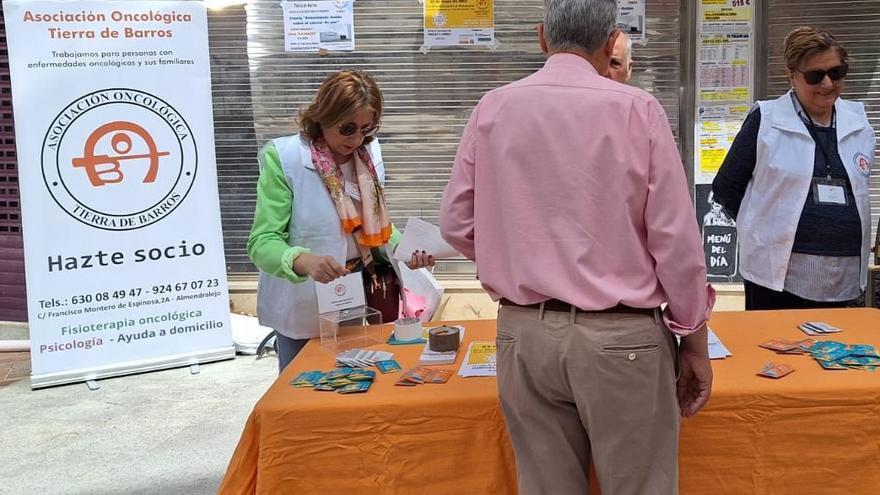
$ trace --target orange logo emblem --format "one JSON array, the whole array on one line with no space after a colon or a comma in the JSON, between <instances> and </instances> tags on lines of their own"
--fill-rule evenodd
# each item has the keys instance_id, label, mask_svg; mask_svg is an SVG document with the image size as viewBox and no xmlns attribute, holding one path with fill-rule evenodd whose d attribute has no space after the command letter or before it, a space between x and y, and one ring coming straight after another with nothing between
<instances>
[{"instance_id":1,"label":"orange logo emblem","mask_svg":"<svg viewBox=\"0 0 880 495\"><path fill-rule=\"evenodd\" d=\"M134 88L106 88L80 96L61 109L47 128L40 157L44 183L50 196L64 212L79 222L97 229L115 231L140 229L158 222L172 214L193 189L199 166L199 152L194 134L183 113L159 96Z\"/></svg>"},{"instance_id":2,"label":"orange logo emblem","mask_svg":"<svg viewBox=\"0 0 880 495\"><path fill-rule=\"evenodd\" d=\"M124 175L121 169L121 162L125 160L149 160L147 172L142 181L144 183L154 183L159 170L159 161L162 156L169 156L169 152L159 151L152 136L142 127L131 122L117 121L102 125L89 135L84 147L83 156L72 159L73 167L84 168L91 184L96 187L114 183L121 183L124 179ZM101 139L115 131L110 143L117 156L95 155L96 146ZM147 153L129 154L133 147L132 139L125 131L131 132L140 138L147 148Z\"/></svg>"}]
</instances>

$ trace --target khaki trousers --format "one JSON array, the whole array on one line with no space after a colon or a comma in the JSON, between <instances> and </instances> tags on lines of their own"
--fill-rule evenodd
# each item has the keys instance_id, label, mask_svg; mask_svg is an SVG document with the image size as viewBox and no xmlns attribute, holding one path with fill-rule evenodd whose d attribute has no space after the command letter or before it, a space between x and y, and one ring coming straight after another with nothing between
<instances>
[{"instance_id":1,"label":"khaki trousers","mask_svg":"<svg viewBox=\"0 0 880 495\"><path fill-rule=\"evenodd\" d=\"M675 391L677 356L675 339L662 323L656 311L654 316L619 313L562 312L505 305L499 309L497 342L497 366L499 393L506 424L515 454L520 495L585 495L589 493L588 472L592 459L603 495L673 495L678 493L678 443L680 414Z\"/></svg>"}]
</instances>

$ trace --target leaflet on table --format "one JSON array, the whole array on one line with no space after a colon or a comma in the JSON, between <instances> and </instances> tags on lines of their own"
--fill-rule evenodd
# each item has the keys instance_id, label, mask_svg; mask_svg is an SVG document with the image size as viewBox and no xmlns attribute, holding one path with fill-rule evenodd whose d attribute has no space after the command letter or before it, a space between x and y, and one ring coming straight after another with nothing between
<instances>
[{"instance_id":1,"label":"leaflet on table","mask_svg":"<svg viewBox=\"0 0 880 495\"><path fill-rule=\"evenodd\" d=\"M488 341L475 341L470 343L467 353L458 374L463 377L492 376L496 376L496 343Z\"/></svg>"},{"instance_id":2,"label":"leaflet on table","mask_svg":"<svg viewBox=\"0 0 880 495\"><path fill-rule=\"evenodd\" d=\"M420 251L424 251L428 254L434 255L434 259L455 257L460 254L442 238L438 227L430 223L415 217L410 217L407 222L401 239L394 253L394 258L401 261L406 262L410 261L413 252Z\"/></svg>"},{"instance_id":3,"label":"leaflet on table","mask_svg":"<svg viewBox=\"0 0 880 495\"><path fill-rule=\"evenodd\" d=\"M366 305L363 283L362 273L358 271L337 279L327 284L315 282L315 286L319 313L323 314L329 312L343 310Z\"/></svg>"},{"instance_id":4,"label":"leaflet on table","mask_svg":"<svg viewBox=\"0 0 880 495\"><path fill-rule=\"evenodd\" d=\"M708 339L709 355L710 359L723 359L732 356L730 352L713 331L709 327L708 332Z\"/></svg>"}]
</instances>

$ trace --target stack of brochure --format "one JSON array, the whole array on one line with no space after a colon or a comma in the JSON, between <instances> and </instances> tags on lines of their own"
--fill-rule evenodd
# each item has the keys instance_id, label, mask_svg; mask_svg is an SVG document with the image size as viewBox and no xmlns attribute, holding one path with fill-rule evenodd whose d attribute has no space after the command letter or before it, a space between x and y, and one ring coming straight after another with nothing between
<instances>
[{"instance_id":1,"label":"stack of brochure","mask_svg":"<svg viewBox=\"0 0 880 495\"><path fill-rule=\"evenodd\" d=\"M808 335L814 336L842 332L842 329L833 326L821 321L813 321L809 322L805 322L798 326L798 328Z\"/></svg>"},{"instance_id":2,"label":"stack of brochure","mask_svg":"<svg viewBox=\"0 0 880 495\"><path fill-rule=\"evenodd\" d=\"M430 350L428 341L426 342L423 350L420 356L419 365L424 366L448 364L451 364L455 362L457 357L457 351L439 352ZM463 339L465 329L461 326L457 326L460 330L459 335L460 339Z\"/></svg>"},{"instance_id":3,"label":"stack of brochure","mask_svg":"<svg viewBox=\"0 0 880 495\"><path fill-rule=\"evenodd\" d=\"M373 366L377 362L389 360L393 358L393 353L383 351L356 349L351 349L340 353L336 357L336 365L339 367L357 367L364 368Z\"/></svg>"}]
</instances>

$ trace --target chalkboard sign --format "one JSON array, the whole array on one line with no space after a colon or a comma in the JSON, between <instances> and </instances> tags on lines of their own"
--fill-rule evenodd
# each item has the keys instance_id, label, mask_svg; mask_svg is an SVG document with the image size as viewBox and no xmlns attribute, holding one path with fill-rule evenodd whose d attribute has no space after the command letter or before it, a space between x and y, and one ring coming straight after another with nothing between
<instances>
[{"instance_id":1,"label":"chalkboard sign","mask_svg":"<svg viewBox=\"0 0 880 495\"><path fill-rule=\"evenodd\" d=\"M738 271L738 248L735 221L726 214L721 205L713 201L710 184L696 184L695 189L695 202L697 218L701 230L708 278L710 282L737 282L742 280Z\"/></svg>"},{"instance_id":2,"label":"chalkboard sign","mask_svg":"<svg viewBox=\"0 0 880 495\"><path fill-rule=\"evenodd\" d=\"M737 265L737 234L736 227L712 225L703 227L703 243L708 277L724 277L732 280L738 274Z\"/></svg>"}]
</instances>

